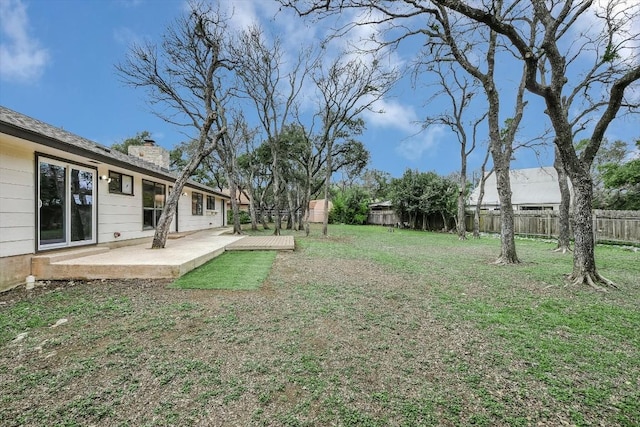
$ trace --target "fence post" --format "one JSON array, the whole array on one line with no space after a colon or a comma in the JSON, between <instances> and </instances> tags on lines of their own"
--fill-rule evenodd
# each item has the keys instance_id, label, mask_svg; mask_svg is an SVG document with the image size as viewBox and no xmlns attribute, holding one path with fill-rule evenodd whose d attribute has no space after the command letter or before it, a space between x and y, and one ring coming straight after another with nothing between
<instances>
[{"instance_id":1,"label":"fence post","mask_svg":"<svg viewBox=\"0 0 640 427\"><path fill-rule=\"evenodd\" d=\"M596 210L592 210L592 224L593 232L594 244L598 242L597 222L597 215L595 211Z\"/></svg>"}]
</instances>

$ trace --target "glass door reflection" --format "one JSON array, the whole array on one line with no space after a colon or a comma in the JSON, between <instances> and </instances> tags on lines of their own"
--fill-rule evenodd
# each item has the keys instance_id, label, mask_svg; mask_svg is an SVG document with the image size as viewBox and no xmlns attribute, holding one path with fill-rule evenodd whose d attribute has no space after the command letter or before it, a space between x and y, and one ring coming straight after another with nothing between
<instances>
[{"instance_id":1,"label":"glass door reflection","mask_svg":"<svg viewBox=\"0 0 640 427\"><path fill-rule=\"evenodd\" d=\"M96 243L96 218L95 194L96 170L69 164L58 160L39 158L38 193L38 249L50 249L92 243Z\"/></svg>"}]
</instances>

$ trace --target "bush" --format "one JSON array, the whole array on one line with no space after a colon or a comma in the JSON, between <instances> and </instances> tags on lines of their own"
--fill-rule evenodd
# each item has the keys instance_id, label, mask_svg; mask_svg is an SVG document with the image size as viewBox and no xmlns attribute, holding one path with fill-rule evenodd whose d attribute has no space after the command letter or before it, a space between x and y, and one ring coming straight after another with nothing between
<instances>
[{"instance_id":1,"label":"bush","mask_svg":"<svg viewBox=\"0 0 640 427\"><path fill-rule=\"evenodd\" d=\"M340 223L354 225L361 225L366 224L369 209L368 205L369 201L368 195L362 190L358 188L355 188L344 191L340 191L335 194L332 199L333 207L329 213L329 223Z\"/></svg>"},{"instance_id":2,"label":"bush","mask_svg":"<svg viewBox=\"0 0 640 427\"><path fill-rule=\"evenodd\" d=\"M240 224L247 224L251 223L251 219L249 213L241 210L239 213ZM233 211L228 209L228 213L227 217L228 219L227 224L231 226L234 222L234 218Z\"/></svg>"}]
</instances>

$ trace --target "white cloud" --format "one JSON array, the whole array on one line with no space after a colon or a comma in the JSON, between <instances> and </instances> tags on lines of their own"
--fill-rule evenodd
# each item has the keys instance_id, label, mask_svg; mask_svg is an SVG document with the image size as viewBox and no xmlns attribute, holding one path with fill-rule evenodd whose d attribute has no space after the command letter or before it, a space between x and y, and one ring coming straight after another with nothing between
<instances>
[{"instance_id":1,"label":"white cloud","mask_svg":"<svg viewBox=\"0 0 640 427\"><path fill-rule=\"evenodd\" d=\"M446 128L437 124L426 129L422 129L422 122L419 118L413 106L385 100L379 100L372 109L384 112L376 113L368 111L364 113L367 127L376 127L394 131L398 136L397 145L395 149L396 153L402 157L410 161L415 162L419 161L426 152L435 148L441 139L446 135Z\"/></svg>"},{"instance_id":2,"label":"white cloud","mask_svg":"<svg viewBox=\"0 0 640 427\"><path fill-rule=\"evenodd\" d=\"M40 46L38 41L29 34L29 25L26 5L20 0L0 0L0 30L4 37L0 45L0 77L7 80L23 82L29 82L39 78L48 64L50 57L48 51Z\"/></svg>"},{"instance_id":3,"label":"white cloud","mask_svg":"<svg viewBox=\"0 0 640 427\"><path fill-rule=\"evenodd\" d=\"M372 110L377 111L383 111L379 113L368 111L364 112L366 124L378 127L389 127L397 129L407 133L417 133L420 129L420 124L416 113L412 106L402 104L381 99L372 106Z\"/></svg>"},{"instance_id":4,"label":"white cloud","mask_svg":"<svg viewBox=\"0 0 640 427\"><path fill-rule=\"evenodd\" d=\"M134 44L141 45L144 38L134 31L129 28L125 27L120 27L113 30L113 36L116 42L126 46L130 46Z\"/></svg>"},{"instance_id":5,"label":"white cloud","mask_svg":"<svg viewBox=\"0 0 640 427\"><path fill-rule=\"evenodd\" d=\"M397 153L408 160L415 161L420 160L425 152L434 148L445 134L445 129L441 126L433 126L419 134L409 137L401 142L396 148Z\"/></svg>"}]
</instances>

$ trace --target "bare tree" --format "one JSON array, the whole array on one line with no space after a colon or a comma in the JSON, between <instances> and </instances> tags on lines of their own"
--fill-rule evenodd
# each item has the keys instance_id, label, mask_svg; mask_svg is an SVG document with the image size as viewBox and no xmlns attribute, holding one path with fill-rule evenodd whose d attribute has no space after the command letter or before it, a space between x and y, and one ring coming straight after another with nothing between
<instances>
[{"instance_id":1,"label":"bare tree","mask_svg":"<svg viewBox=\"0 0 640 427\"><path fill-rule=\"evenodd\" d=\"M251 221L251 228L253 231L257 230L257 222L256 189L260 186L255 183L263 175L260 170L261 166L256 158L255 152L256 146L255 139L258 134L258 130L249 128L248 126L241 127L241 139L244 143L244 153L237 159L238 167L238 173L243 185L242 193L246 196L249 202L249 213Z\"/></svg>"},{"instance_id":2,"label":"bare tree","mask_svg":"<svg viewBox=\"0 0 640 427\"><path fill-rule=\"evenodd\" d=\"M600 275L596 267L594 252L595 245L591 213L593 194L593 185L590 169L607 130L622 108L631 111L639 106L640 101L625 97L626 90L640 79L639 51L637 45L640 35L637 24L640 14L640 4L614 0L604 3L604 8L600 8L599 3L590 0L580 1L548 2L541 0L530 0L530 6L515 4L503 19L498 20L495 15L485 9L473 7L471 2L452 0L435 0L435 2L458 12L502 35L517 51L526 69L526 89L543 99L545 104L544 112L549 118L555 132L554 142L563 165L572 183L574 191L574 233L575 237L573 271L568 277L574 285L585 284L603 291L603 286L615 286L612 282ZM575 135L588 129L588 142L583 151L578 153L574 145Z\"/></svg>"},{"instance_id":3,"label":"bare tree","mask_svg":"<svg viewBox=\"0 0 640 427\"><path fill-rule=\"evenodd\" d=\"M621 110L636 111L640 102L625 95L627 89L640 79L639 50L637 44L640 37L637 22L640 12L640 4L621 0L598 2L590 0L560 2L540 0L514 1L504 4L503 0L489 0L482 2L454 0L432 0L428 3L411 0L312 0L300 1L280 0L283 4L293 7L301 14L329 14L352 9L371 12L379 23L387 23L403 33L403 37L423 33L440 25L443 7L460 14L498 34L524 68L524 81L526 89L544 100L544 112L550 120L555 133L554 143L558 148L559 156L572 183L575 197L574 203L575 237L573 270L568 279L574 284L585 284L601 290L614 284L600 275L596 268L594 252L595 243L591 215L593 190L590 167L609 126ZM409 20L419 16L428 17L423 28L413 29L407 25L399 26L402 19ZM580 132L588 132L588 144L582 152L576 152L573 142ZM341 33L361 23L354 21L344 27ZM500 166L496 164L499 185L501 185Z\"/></svg>"},{"instance_id":4,"label":"bare tree","mask_svg":"<svg viewBox=\"0 0 640 427\"><path fill-rule=\"evenodd\" d=\"M446 8L436 5L437 11L433 16L434 23L426 32L431 39L442 44L442 49L437 58L444 60L448 57L453 58L465 71L478 80L483 88L488 104L488 114L489 146L496 176L498 194L500 201L501 231L501 253L495 263L500 264L519 263L516 250L513 211L511 200L510 165L513 154L515 137L524 113L525 102L524 97L524 72L515 93L513 117L506 120L505 128L500 128L501 100L495 77L497 64L496 57L499 49L497 33L493 31L488 31L484 57L486 68L482 69L469 57L474 51L476 55L481 47L475 34L482 33L482 29L475 26L470 27L458 16L451 16ZM454 32L456 28L468 28L471 33L468 40L461 34ZM496 3L494 11L497 16L504 14L501 1Z\"/></svg>"},{"instance_id":5,"label":"bare tree","mask_svg":"<svg viewBox=\"0 0 640 427\"><path fill-rule=\"evenodd\" d=\"M115 68L126 84L147 89L150 103L156 115L171 124L196 131L195 150L177 179L165 205L155 231L152 248L164 248L172 219L183 187L204 158L212 152L226 132L225 104L227 95L223 83L229 64L225 55L227 41L225 18L209 6L195 2L190 4L190 11L168 28L160 46L150 43L132 46L124 61Z\"/></svg>"},{"instance_id":6,"label":"bare tree","mask_svg":"<svg viewBox=\"0 0 640 427\"><path fill-rule=\"evenodd\" d=\"M373 111L374 104L385 96L397 78L396 70L384 70L375 56L369 63L359 58L338 57L326 70L320 66L312 76L319 94L319 103L316 115L320 121L321 130L319 138L326 151L325 179L324 188L324 205L323 236L328 235L328 223L329 211L328 207L331 178L334 169L333 165L334 145L339 139L346 140L353 135L358 135L364 127L364 123L359 116L366 110Z\"/></svg>"},{"instance_id":7,"label":"bare tree","mask_svg":"<svg viewBox=\"0 0 640 427\"><path fill-rule=\"evenodd\" d=\"M466 115L478 88L474 87L476 81L460 76L453 63L449 62L436 61L426 63L430 64L424 71L433 73L437 78L437 83L440 89L428 102L434 102L440 95L444 96L451 107L451 110L426 119L424 124L425 128L433 124L446 126L455 134L460 146L460 168L458 178L458 190L456 227L459 240L466 240L466 225L465 221L466 209L467 179L467 168L468 158L476 147L477 127L487 118L487 113L482 114L471 122L467 121ZM472 134L468 135L470 129Z\"/></svg>"},{"instance_id":8,"label":"bare tree","mask_svg":"<svg viewBox=\"0 0 640 427\"><path fill-rule=\"evenodd\" d=\"M501 99L495 79L498 38L496 32L484 30L480 24L472 25L457 14L450 15L447 8L437 4L405 0L399 1L381 0L313 0L299 1L279 0L283 5L294 8L300 15L313 15L321 17L342 13L346 10L360 12L359 18L336 30L337 37L358 26L377 26L386 38L373 40L380 49L397 45L409 37L426 37L426 54L438 61L455 61L470 75L480 82L488 102L488 121L491 153L498 184L498 190L501 206L501 252L496 262L506 264L520 262L516 252L509 170L515 136L524 113L524 75L515 91L513 116L508 120L509 126L501 130ZM498 2L492 9L497 20L510 9L502 10L502 2ZM484 46L484 62L481 67L475 60L479 50Z\"/></svg>"},{"instance_id":9,"label":"bare tree","mask_svg":"<svg viewBox=\"0 0 640 427\"><path fill-rule=\"evenodd\" d=\"M313 62L310 50L302 50L292 63L286 64L281 40L276 39L269 43L263 31L259 28L254 26L240 33L232 49L236 71L242 94L253 103L267 141L271 149L273 190L276 214L274 235L279 235L281 227L281 178L279 174L279 138L283 128L296 113L298 98L305 78L312 66Z\"/></svg>"},{"instance_id":10,"label":"bare tree","mask_svg":"<svg viewBox=\"0 0 640 427\"><path fill-rule=\"evenodd\" d=\"M238 159L241 149L246 146L246 139L249 133L247 124L243 114L241 112L234 114L227 132L219 142L216 151L220 164L225 172L230 193L233 216L233 234L242 234L242 230L240 220L238 200L241 192L240 182L241 178L238 163Z\"/></svg>"},{"instance_id":11,"label":"bare tree","mask_svg":"<svg viewBox=\"0 0 640 427\"><path fill-rule=\"evenodd\" d=\"M281 136L285 157L288 164L290 186L292 186L290 199L293 199L294 192L296 199L296 207L299 211L297 229L306 231L306 235L309 236L309 203L312 197L322 187L322 180L318 178L323 164L322 159L322 151L317 143L317 139L310 134L302 123L298 122L287 126ZM295 210L290 207L290 211Z\"/></svg>"}]
</instances>

